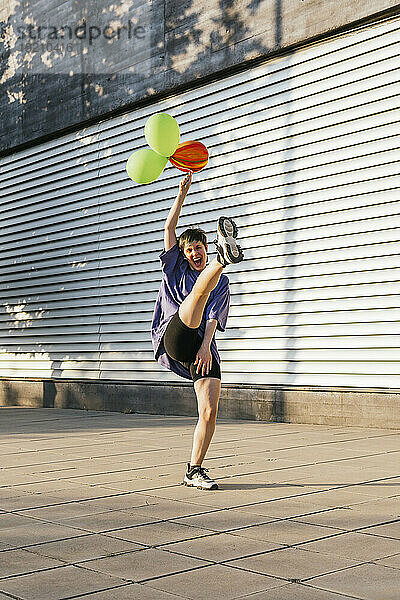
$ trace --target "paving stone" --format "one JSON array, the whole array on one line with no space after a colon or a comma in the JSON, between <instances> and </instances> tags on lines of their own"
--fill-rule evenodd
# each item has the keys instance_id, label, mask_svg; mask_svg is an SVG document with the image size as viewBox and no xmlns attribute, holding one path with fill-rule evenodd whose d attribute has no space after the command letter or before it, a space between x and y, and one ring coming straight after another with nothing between
<instances>
[{"instance_id":1,"label":"paving stone","mask_svg":"<svg viewBox=\"0 0 400 600\"><path fill-rule=\"evenodd\" d=\"M0 542L0 550L11 549L11 545L7 544L3 542Z\"/></svg>"},{"instance_id":2,"label":"paving stone","mask_svg":"<svg viewBox=\"0 0 400 600\"><path fill-rule=\"evenodd\" d=\"M2 509L2 504L3 500L11 498L17 497L22 494L11 487L1 488L0 486L0 505ZM1 445L0 448L1 450Z\"/></svg>"},{"instance_id":3,"label":"paving stone","mask_svg":"<svg viewBox=\"0 0 400 600\"><path fill-rule=\"evenodd\" d=\"M231 561L227 564L274 577L274 576L284 578L288 580L298 579L302 580L311 577L315 577L321 574L356 565L359 561L330 556L328 561L327 556L321 554L305 551L299 548L287 548L262 555Z\"/></svg>"},{"instance_id":4,"label":"paving stone","mask_svg":"<svg viewBox=\"0 0 400 600\"><path fill-rule=\"evenodd\" d=\"M146 549L114 557L112 557L86 562L85 567L98 572L104 573L136 582L151 578L161 577L168 574L195 568L208 564L203 560L195 559L167 552L167 551L155 549Z\"/></svg>"},{"instance_id":5,"label":"paving stone","mask_svg":"<svg viewBox=\"0 0 400 600\"><path fill-rule=\"evenodd\" d=\"M55 504L60 500L55 496L50 496L46 494L35 494L21 493L21 494L0 500L2 509L6 511L16 511L33 508L41 506L45 506Z\"/></svg>"},{"instance_id":6,"label":"paving stone","mask_svg":"<svg viewBox=\"0 0 400 600\"><path fill-rule=\"evenodd\" d=\"M352 595L363 600L398 600L399 596L399 570L373 564L366 564L322 576L317 577L309 581L310 585L320 588L339 593Z\"/></svg>"},{"instance_id":7,"label":"paving stone","mask_svg":"<svg viewBox=\"0 0 400 600\"><path fill-rule=\"evenodd\" d=\"M380 497L369 497L365 496L363 500L359 502L344 502L343 506L349 506L362 512L377 515L382 515L383 518L387 520L388 514L391 518L400 517L400 495L396 496ZM358 495L354 494L354 498Z\"/></svg>"},{"instance_id":8,"label":"paving stone","mask_svg":"<svg viewBox=\"0 0 400 600\"><path fill-rule=\"evenodd\" d=\"M130 528L126 528L120 531L111 532L107 534L116 538L154 546L171 542L195 538L214 533L205 529L174 522L165 521L141 526L137 526Z\"/></svg>"},{"instance_id":9,"label":"paving stone","mask_svg":"<svg viewBox=\"0 0 400 600\"><path fill-rule=\"evenodd\" d=\"M178 600L178 599L182 600L182 596L178 596L174 594L160 591L141 584L128 584L123 587L117 588L88 595L80 596L79 600ZM2 600L1 595L0 600Z\"/></svg>"},{"instance_id":10,"label":"paving stone","mask_svg":"<svg viewBox=\"0 0 400 600\"><path fill-rule=\"evenodd\" d=\"M245 528L231 532L232 534L247 538L289 545L309 540L313 540L332 535L333 531L329 528L306 524L288 520L275 521L265 524Z\"/></svg>"},{"instance_id":11,"label":"paving stone","mask_svg":"<svg viewBox=\"0 0 400 600\"><path fill-rule=\"evenodd\" d=\"M0 486L12 486L16 488L22 487L23 490L26 483L29 485L39 480L48 479L44 476L36 476L31 474L27 472L23 469L19 469L18 472L14 472L12 473L8 470L0 471Z\"/></svg>"},{"instance_id":12,"label":"paving stone","mask_svg":"<svg viewBox=\"0 0 400 600\"><path fill-rule=\"evenodd\" d=\"M101 464L98 468L99 473L91 473L82 465L80 475L84 476L87 482L92 485L98 485L109 486L114 483L119 484L136 484L141 487L162 487L181 483L185 470L184 465L180 464L169 464L158 466L143 466L143 458L140 462L138 459L136 468L130 463L121 463L127 466L122 469L120 461L116 461L107 465L109 472L105 472L105 465Z\"/></svg>"},{"instance_id":13,"label":"paving stone","mask_svg":"<svg viewBox=\"0 0 400 600\"><path fill-rule=\"evenodd\" d=\"M301 546L302 550L308 550L321 553L350 558L361 561L365 561L372 560L400 552L400 541L392 539L359 533L345 533L323 540L310 542Z\"/></svg>"},{"instance_id":14,"label":"paving stone","mask_svg":"<svg viewBox=\"0 0 400 600\"><path fill-rule=\"evenodd\" d=\"M206 513L210 511L215 511L214 507L201 506L182 500L172 500L154 497L150 495L146 495L139 493L136 496L138 500L137 501L141 503L137 508L137 512L144 516L148 516L158 520L173 518L180 518L199 513ZM124 508L120 510L126 510Z\"/></svg>"},{"instance_id":15,"label":"paving stone","mask_svg":"<svg viewBox=\"0 0 400 600\"><path fill-rule=\"evenodd\" d=\"M321 490L313 494L299 498L300 501L311 499L318 502L320 501L326 503L327 508L338 506L350 506L356 503L359 503L373 501L375 498L368 494L362 493L359 489L356 493L352 486L345 486L341 487L334 487L333 489L325 490ZM375 499L381 499L377 495Z\"/></svg>"},{"instance_id":16,"label":"paving stone","mask_svg":"<svg viewBox=\"0 0 400 600\"><path fill-rule=\"evenodd\" d=\"M86 533L73 528L37 521L30 525L0 529L0 540L8 544L14 548L28 546L39 543L77 537Z\"/></svg>"},{"instance_id":17,"label":"paving stone","mask_svg":"<svg viewBox=\"0 0 400 600\"><path fill-rule=\"evenodd\" d=\"M283 583L276 579L236 569L231 569L225 566L215 565L189 572L169 576L154 580L143 584L150 589L155 589L177 594L181 597L196 600L202 600L205 598L218 598L218 600L232 600L241 596L246 596L264 590L280 587ZM218 589L218 595L215 594Z\"/></svg>"},{"instance_id":18,"label":"paving stone","mask_svg":"<svg viewBox=\"0 0 400 600\"><path fill-rule=\"evenodd\" d=\"M0 516L0 530L16 527L30 526L31 525L38 524L36 520L25 516L18 513L2 513Z\"/></svg>"},{"instance_id":19,"label":"paving stone","mask_svg":"<svg viewBox=\"0 0 400 600\"><path fill-rule=\"evenodd\" d=\"M101 508L97 508L95 504L89 506L84 503L74 502L76 503L63 503L53 506L44 507L27 510L25 510L21 513L26 517L29 516L38 519L46 520L60 523L64 523L76 517L84 516L88 516L105 512L109 512L109 509L102 510Z\"/></svg>"},{"instance_id":20,"label":"paving stone","mask_svg":"<svg viewBox=\"0 0 400 600\"><path fill-rule=\"evenodd\" d=\"M262 502L266 500L287 498L292 499L308 493L319 491L319 487L300 484L291 484L283 482L277 483L273 483L263 488L259 488L252 490L234 490L224 489L214 492L203 492L196 495L194 492L189 501L198 504L203 505L213 506L217 508L236 508L241 510L246 507L256 502Z\"/></svg>"},{"instance_id":21,"label":"paving stone","mask_svg":"<svg viewBox=\"0 0 400 600\"><path fill-rule=\"evenodd\" d=\"M83 485L82 486L70 485L69 487L62 490L55 491L52 495L56 500L56 502L70 502L72 501L77 502L93 500L95 502L102 500L105 502L108 500L113 501L113 499L119 498L124 495L124 493L101 488L96 486L91 487ZM130 496L134 496L134 493L131 493Z\"/></svg>"},{"instance_id":22,"label":"paving stone","mask_svg":"<svg viewBox=\"0 0 400 600\"><path fill-rule=\"evenodd\" d=\"M96 533L129 527L135 525L139 525L151 522L155 519L137 514L134 510L120 511L109 511L97 514L68 519L68 526L75 527Z\"/></svg>"},{"instance_id":23,"label":"paving stone","mask_svg":"<svg viewBox=\"0 0 400 600\"><path fill-rule=\"evenodd\" d=\"M308 584L299 584L291 583L282 585L281 587L254 594L247 598L242 596L240 600L350 600L356 597L334 593L312 587Z\"/></svg>"},{"instance_id":24,"label":"paving stone","mask_svg":"<svg viewBox=\"0 0 400 600\"><path fill-rule=\"evenodd\" d=\"M161 482L156 476L151 479L149 478L139 477L134 475L130 469L126 472L115 473L87 474L81 474L85 479L86 483L92 486L101 486L108 489L120 491L137 491L143 489L149 489L159 487L163 487L163 484L168 485L167 482Z\"/></svg>"},{"instance_id":25,"label":"paving stone","mask_svg":"<svg viewBox=\"0 0 400 600\"><path fill-rule=\"evenodd\" d=\"M33 481L24 483L24 485L19 485L18 488L21 491L28 494L47 494L53 496L55 492L62 492L69 489L70 484L67 482L59 480L48 478L50 477L43 477L40 481L37 477L35 481Z\"/></svg>"},{"instance_id":26,"label":"paving stone","mask_svg":"<svg viewBox=\"0 0 400 600\"><path fill-rule=\"evenodd\" d=\"M177 522L188 525L200 527L210 530L219 531L225 531L239 527L245 527L250 525L259 524L273 521L263 516L251 514L237 510L217 510L217 511L204 514L190 516L183 518L179 518Z\"/></svg>"},{"instance_id":27,"label":"paving stone","mask_svg":"<svg viewBox=\"0 0 400 600\"><path fill-rule=\"evenodd\" d=\"M383 566L392 567L398 569L400 569L400 554L395 554L395 555L376 560L374 562L379 565Z\"/></svg>"},{"instance_id":28,"label":"paving stone","mask_svg":"<svg viewBox=\"0 0 400 600\"><path fill-rule=\"evenodd\" d=\"M276 544L241 538L237 536L222 533L201 538L198 538L188 541L179 542L175 544L169 544L165 549L193 557L219 562L220 561L231 560L255 553L270 551L283 546Z\"/></svg>"},{"instance_id":29,"label":"paving stone","mask_svg":"<svg viewBox=\"0 0 400 600\"><path fill-rule=\"evenodd\" d=\"M15 575L32 572L59 566L62 566L64 563L54 559L36 555L34 553L23 550L11 550L0 553L0 578Z\"/></svg>"},{"instance_id":30,"label":"paving stone","mask_svg":"<svg viewBox=\"0 0 400 600\"><path fill-rule=\"evenodd\" d=\"M393 523L389 523L373 527L369 527L368 529L363 530L363 533L391 538L395 538L400 541L400 521L398 521Z\"/></svg>"},{"instance_id":31,"label":"paving stone","mask_svg":"<svg viewBox=\"0 0 400 600\"><path fill-rule=\"evenodd\" d=\"M110 489L99 486L90 486L82 479L79 486L74 479L74 483L66 482L59 483L57 482L50 482L38 483L24 486L23 491L33 494L39 493L42 494L48 494L58 499L62 499L63 501L72 500L80 500L90 498L102 497L112 495L113 493Z\"/></svg>"},{"instance_id":32,"label":"paving stone","mask_svg":"<svg viewBox=\"0 0 400 600\"><path fill-rule=\"evenodd\" d=\"M376 482L366 483L358 485L352 486L355 493L359 493L359 492L370 495L376 497L387 497L396 495L400 495L400 477L393 477L395 478L388 479L386 478Z\"/></svg>"},{"instance_id":33,"label":"paving stone","mask_svg":"<svg viewBox=\"0 0 400 600\"><path fill-rule=\"evenodd\" d=\"M390 516L381 512L377 513L373 511L370 512L359 508L359 505L344 507L324 512L302 516L294 517L297 522L313 524L335 528L343 530L353 530L372 525L378 525L383 521L390 520Z\"/></svg>"},{"instance_id":34,"label":"paving stone","mask_svg":"<svg viewBox=\"0 0 400 600\"><path fill-rule=\"evenodd\" d=\"M118 510L123 511L133 509L142 515L148 515L155 516L158 518L166 518L169 516L176 515L175 509L170 514L159 517L156 511L158 506L162 500L138 493L133 492L125 494L124 493L102 498L86 500L80 503L80 504L90 507L95 507L99 513L108 510ZM173 502L174 509L179 507L175 504L178 504ZM151 514L154 509L155 515Z\"/></svg>"},{"instance_id":35,"label":"paving stone","mask_svg":"<svg viewBox=\"0 0 400 600\"><path fill-rule=\"evenodd\" d=\"M361 491L364 484L372 479L385 478L385 473L381 473L375 469L370 469L366 472L362 472L356 467L349 469L344 467L342 462L340 469L337 468L340 461L334 467L324 469L324 464L322 463L317 466L308 468L304 473L298 472L297 468L289 469L293 473L288 472L287 482L291 482L295 481L300 484L318 487L322 490L327 490L339 486L344 486L348 487L353 486L359 488L359 493L364 493L367 495L374 495L378 496L387 494L374 494L374 490L369 491L368 489ZM396 493L394 490L392 493Z\"/></svg>"},{"instance_id":36,"label":"paving stone","mask_svg":"<svg viewBox=\"0 0 400 600\"><path fill-rule=\"evenodd\" d=\"M297 500L287 499L268 501L250 506L244 507L240 509L242 512L246 512L254 514L263 515L272 519L275 518L284 518L301 517L308 514L327 510L331 510L339 506L335 503L327 503L321 500L322 501L315 500L315 502L306 499L303 497Z\"/></svg>"},{"instance_id":37,"label":"paving stone","mask_svg":"<svg viewBox=\"0 0 400 600\"><path fill-rule=\"evenodd\" d=\"M29 547L30 552L37 554L62 560L68 563L74 563L86 560L91 560L123 552L128 552L143 548L142 544L117 539L112 537L95 534L91 534L70 539L52 542Z\"/></svg>"},{"instance_id":38,"label":"paving stone","mask_svg":"<svg viewBox=\"0 0 400 600\"><path fill-rule=\"evenodd\" d=\"M25 600L54 600L68 597L72 595L84 594L119 585L124 582L120 579L104 574L91 572L85 569L71 566L67 566L54 569L47 571L17 577L5 580L0 580L0 592L4 592L16 596L20 599Z\"/></svg>"},{"instance_id":39,"label":"paving stone","mask_svg":"<svg viewBox=\"0 0 400 600\"><path fill-rule=\"evenodd\" d=\"M119 484L107 484L108 493L117 491L124 492L136 491L146 495L150 495L159 498L163 498L173 500L191 501L192 498L196 497L201 493L198 489L190 488L181 485L181 483L176 483L176 485L172 485L160 486L159 482L153 480L146 483L140 482L136 480L136 481L127 482ZM211 495L212 491L206 491L202 493Z\"/></svg>"},{"instance_id":40,"label":"paving stone","mask_svg":"<svg viewBox=\"0 0 400 600\"><path fill-rule=\"evenodd\" d=\"M297 467L287 467L279 468L277 464L276 468L270 469L265 469L261 468L257 469L247 469L239 475L232 477L228 472L226 477L222 478L219 483L221 483L221 490L238 491L246 492L247 491L259 491L272 490L276 487L292 489L301 486L310 485L297 481L298 477L296 473Z\"/></svg>"}]
</instances>

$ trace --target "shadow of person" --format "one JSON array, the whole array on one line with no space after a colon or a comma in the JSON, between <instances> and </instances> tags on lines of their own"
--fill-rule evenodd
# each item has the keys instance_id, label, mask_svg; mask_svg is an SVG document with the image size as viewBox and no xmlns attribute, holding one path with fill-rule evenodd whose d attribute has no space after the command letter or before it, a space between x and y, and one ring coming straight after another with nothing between
<instances>
[{"instance_id":1,"label":"shadow of person","mask_svg":"<svg viewBox=\"0 0 400 600\"><path fill-rule=\"evenodd\" d=\"M237 490L266 489L294 487L296 488L305 486L302 484L296 484L272 482L270 483L251 483L247 484L243 483L219 483L218 481L219 488L226 491Z\"/></svg>"}]
</instances>

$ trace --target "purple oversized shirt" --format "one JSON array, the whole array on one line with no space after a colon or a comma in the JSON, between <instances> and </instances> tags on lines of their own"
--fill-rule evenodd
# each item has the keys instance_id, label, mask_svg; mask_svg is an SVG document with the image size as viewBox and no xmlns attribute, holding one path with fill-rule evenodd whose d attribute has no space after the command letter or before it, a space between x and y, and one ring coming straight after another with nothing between
<instances>
[{"instance_id":1,"label":"purple oversized shirt","mask_svg":"<svg viewBox=\"0 0 400 600\"><path fill-rule=\"evenodd\" d=\"M190 372L182 364L168 356L163 345L163 337L168 324L184 299L191 291L199 273L191 268L176 243L171 249L161 252L160 259L163 273L160 288L153 315L151 333L155 359L162 365L180 376L191 380ZM207 320L214 319L218 320L217 329L221 331L225 330L228 315L230 299L229 282L228 277L222 274L216 287L211 293L205 307L201 324L198 330L199 336L203 339ZM216 345L215 336L213 336L210 348L212 354L219 364L220 358Z\"/></svg>"}]
</instances>

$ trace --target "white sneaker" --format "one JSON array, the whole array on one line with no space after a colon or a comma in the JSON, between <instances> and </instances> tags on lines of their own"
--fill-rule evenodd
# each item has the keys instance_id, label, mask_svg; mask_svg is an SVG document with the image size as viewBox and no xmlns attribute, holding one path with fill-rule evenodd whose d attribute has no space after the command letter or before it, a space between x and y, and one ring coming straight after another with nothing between
<instances>
[{"instance_id":1,"label":"white sneaker","mask_svg":"<svg viewBox=\"0 0 400 600\"><path fill-rule=\"evenodd\" d=\"M228 264L238 263L244 259L243 253L240 247L236 242L236 238L238 234L238 228L232 219L222 216L218 219L217 232L217 239L214 243L216 244L218 261L224 266Z\"/></svg>"},{"instance_id":2,"label":"white sneaker","mask_svg":"<svg viewBox=\"0 0 400 600\"><path fill-rule=\"evenodd\" d=\"M200 466L195 466L190 469L190 463L188 463L186 472L183 481L184 485L191 487L195 487L199 489L208 490L213 490L218 489L218 484L214 481L207 475L208 469Z\"/></svg>"}]
</instances>

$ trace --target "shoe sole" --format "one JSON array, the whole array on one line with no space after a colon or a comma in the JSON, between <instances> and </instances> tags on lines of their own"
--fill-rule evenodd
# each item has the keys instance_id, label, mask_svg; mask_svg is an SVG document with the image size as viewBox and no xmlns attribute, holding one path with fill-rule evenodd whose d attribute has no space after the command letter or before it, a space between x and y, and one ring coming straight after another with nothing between
<instances>
[{"instance_id":1,"label":"shoe sole","mask_svg":"<svg viewBox=\"0 0 400 600\"><path fill-rule=\"evenodd\" d=\"M218 228L221 233L224 237L229 237L236 238L238 234L238 228L233 220L229 218L221 216L218 220Z\"/></svg>"},{"instance_id":2,"label":"shoe sole","mask_svg":"<svg viewBox=\"0 0 400 600\"><path fill-rule=\"evenodd\" d=\"M182 485L185 485L187 487L193 487L198 489L207 491L219 489L217 484L212 485L214 486L209 487L195 486L194 484L184 481L183 480Z\"/></svg>"},{"instance_id":3,"label":"shoe sole","mask_svg":"<svg viewBox=\"0 0 400 600\"><path fill-rule=\"evenodd\" d=\"M240 247L236 242L236 238L238 234L238 229L235 223L231 219L222 216L218 220L218 230L221 235L224 239L225 243L225 250L230 262L233 263L237 263L244 259L243 253Z\"/></svg>"}]
</instances>

